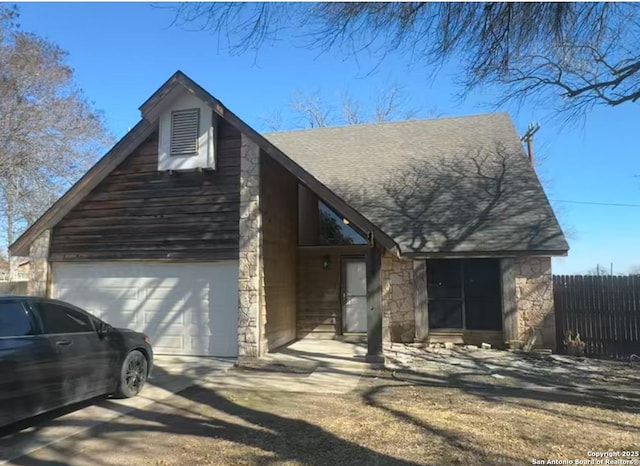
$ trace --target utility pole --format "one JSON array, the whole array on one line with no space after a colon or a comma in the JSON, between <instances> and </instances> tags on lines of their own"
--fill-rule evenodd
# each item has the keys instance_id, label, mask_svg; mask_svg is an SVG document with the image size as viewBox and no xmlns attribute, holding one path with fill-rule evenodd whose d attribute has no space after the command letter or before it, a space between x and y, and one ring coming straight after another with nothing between
<instances>
[{"instance_id":1,"label":"utility pole","mask_svg":"<svg viewBox=\"0 0 640 466\"><path fill-rule=\"evenodd\" d=\"M530 123L527 130L524 135L520 139L521 141L527 143L527 148L529 160L533 167L534 162L533 143L533 137L540 128L540 124L537 122L535 123Z\"/></svg>"}]
</instances>

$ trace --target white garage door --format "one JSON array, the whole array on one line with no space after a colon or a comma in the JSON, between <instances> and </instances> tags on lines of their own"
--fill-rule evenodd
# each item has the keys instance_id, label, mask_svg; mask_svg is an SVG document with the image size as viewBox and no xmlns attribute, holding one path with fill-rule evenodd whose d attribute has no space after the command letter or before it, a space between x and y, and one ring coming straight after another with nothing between
<instances>
[{"instance_id":1,"label":"white garage door","mask_svg":"<svg viewBox=\"0 0 640 466\"><path fill-rule=\"evenodd\" d=\"M116 327L124 327L143 332L151 338L154 350L158 354L217 356L237 357L238 261L225 261L216 263L152 264L130 263L53 263L51 297L69 302L90 312Z\"/></svg>"}]
</instances>

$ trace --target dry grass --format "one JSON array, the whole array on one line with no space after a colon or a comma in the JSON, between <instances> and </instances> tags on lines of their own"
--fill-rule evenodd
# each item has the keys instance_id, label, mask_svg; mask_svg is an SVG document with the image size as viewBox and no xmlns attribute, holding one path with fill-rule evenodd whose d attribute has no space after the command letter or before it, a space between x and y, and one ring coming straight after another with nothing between
<instances>
[{"instance_id":1,"label":"dry grass","mask_svg":"<svg viewBox=\"0 0 640 466\"><path fill-rule=\"evenodd\" d=\"M189 389L143 411L138 411L92 430L84 435L35 453L19 464L35 464L39 461L57 461L61 464L228 465L281 465L484 464L531 464L533 459L587 459L588 451L638 449L640 445L640 407L637 401L599 395L495 389L471 390L425 386L401 381L379 373L377 378L365 379L356 392L343 396L252 391L228 393L218 393L200 388Z\"/></svg>"}]
</instances>

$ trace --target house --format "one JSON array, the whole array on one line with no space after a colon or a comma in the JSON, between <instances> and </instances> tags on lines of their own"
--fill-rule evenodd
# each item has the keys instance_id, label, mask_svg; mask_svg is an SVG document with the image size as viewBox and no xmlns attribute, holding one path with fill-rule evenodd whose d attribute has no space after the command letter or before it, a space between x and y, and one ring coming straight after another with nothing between
<instances>
[{"instance_id":1,"label":"house","mask_svg":"<svg viewBox=\"0 0 640 466\"><path fill-rule=\"evenodd\" d=\"M380 359L384 342L489 342L497 345L530 343L555 348L551 257L568 253L566 240L507 113L259 134L185 74L177 72L140 107L143 119L10 247L11 255L31 257L30 293L68 300L117 325L148 332L158 353L252 358L261 356L297 338L334 338L353 333L366 335L370 360Z\"/></svg>"},{"instance_id":2,"label":"house","mask_svg":"<svg viewBox=\"0 0 640 466\"><path fill-rule=\"evenodd\" d=\"M9 261L0 258L0 282L8 281L9 279L10 266Z\"/></svg>"}]
</instances>

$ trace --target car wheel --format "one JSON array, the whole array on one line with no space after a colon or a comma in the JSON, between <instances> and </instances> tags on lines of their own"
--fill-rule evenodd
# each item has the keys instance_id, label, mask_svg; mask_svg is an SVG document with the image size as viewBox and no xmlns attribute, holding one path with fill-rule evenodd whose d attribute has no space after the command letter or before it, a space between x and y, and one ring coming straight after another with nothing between
<instances>
[{"instance_id":1,"label":"car wheel","mask_svg":"<svg viewBox=\"0 0 640 466\"><path fill-rule=\"evenodd\" d=\"M146 381L148 370L148 363L146 357L140 351L134 350L129 353L123 362L120 373L120 378L116 395L117 397L128 398L135 396L140 392Z\"/></svg>"}]
</instances>

